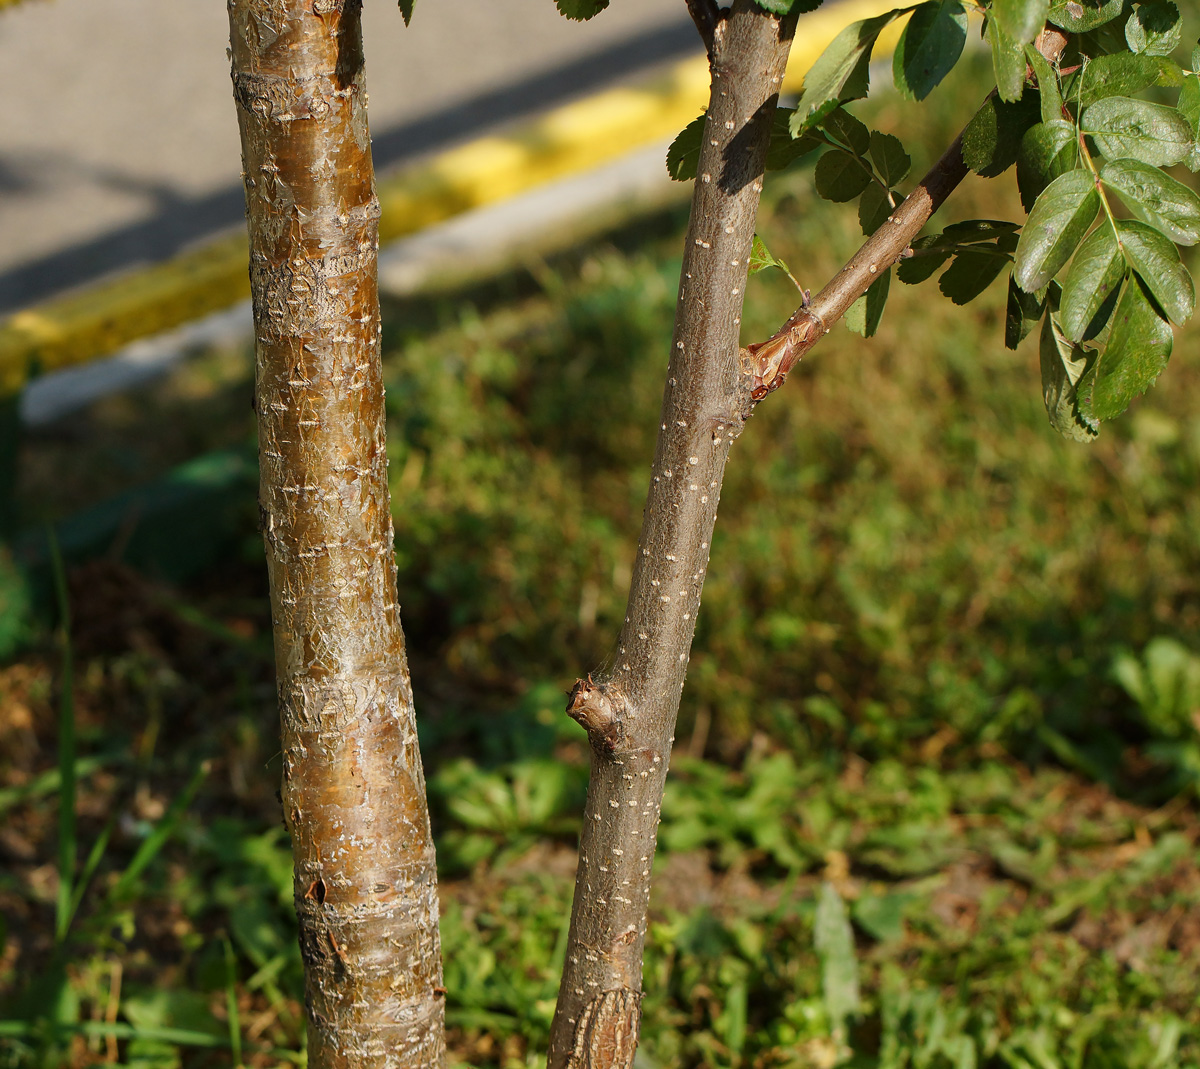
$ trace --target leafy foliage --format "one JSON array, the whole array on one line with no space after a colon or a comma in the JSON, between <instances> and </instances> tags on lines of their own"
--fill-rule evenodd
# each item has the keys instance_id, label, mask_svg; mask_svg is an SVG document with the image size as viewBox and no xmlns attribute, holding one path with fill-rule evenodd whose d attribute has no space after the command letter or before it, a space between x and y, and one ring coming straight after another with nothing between
<instances>
[{"instance_id":1,"label":"leafy foliage","mask_svg":"<svg viewBox=\"0 0 1200 1069\"><path fill-rule=\"evenodd\" d=\"M1114 418L1157 379L1172 349L1172 326L1185 322L1195 310L1192 277L1175 248L1200 242L1200 194L1164 169L1181 164L1200 171L1200 47L1194 51L1190 68L1182 68L1170 57L1182 41L1182 19L1172 0L1125 5L1118 0L1087 4L1046 0L991 0L984 17L996 88L967 125L961 141L963 162L982 177L997 177L1013 166L1027 219L984 237L952 229L914 241L896 272L901 281L914 285L941 272L940 290L957 305L975 300L1012 263L1004 344L1013 349L1047 313L1041 340L1043 392L1051 424L1076 441L1094 439L1100 421ZM893 58L893 80L903 96L920 101L951 71L961 52L966 28L966 10L954 0L932 0L854 23L839 34L813 66L789 126L794 136L819 140L827 147L813 171L817 193L834 202L858 201L858 218L867 235L883 223L901 196L895 188L908 171L908 156L891 135L871 134L843 105L868 93L867 66L878 34L893 20L909 15ZM846 314L849 327L869 337L877 328L887 293L886 274ZM1031 45L1047 21L1073 35L1060 61L1051 63ZM1179 90L1174 106L1161 101L1163 88ZM1046 292L1053 282L1056 287L1047 312ZM1115 207L1136 217L1119 219Z\"/></svg>"},{"instance_id":2,"label":"leafy foliage","mask_svg":"<svg viewBox=\"0 0 1200 1069\"><path fill-rule=\"evenodd\" d=\"M554 0L559 12L569 19L580 21L588 20L609 6L609 0Z\"/></svg>"}]
</instances>

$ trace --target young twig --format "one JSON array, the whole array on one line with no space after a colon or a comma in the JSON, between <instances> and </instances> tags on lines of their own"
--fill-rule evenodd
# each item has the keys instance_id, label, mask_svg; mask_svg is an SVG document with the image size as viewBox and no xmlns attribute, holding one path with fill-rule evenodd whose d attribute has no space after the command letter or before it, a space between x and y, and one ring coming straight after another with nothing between
<instances>
[{"instance_id":1,"label":"young twig","mask_svg":"<svg viewBox=\"0 0 1200 1069\"><path fill-rule=\"evenodd\" d=\"M686 0L688 10L703 41L710 60L712 59L714 34L717 24L721 18L721 14L715 0Z\"/></svg>"},{"instance_id":2,"label":"young twig","mask_svg":"<svg viewBox=\"0 0 1200 1069\"><path fill-rule=\"evenodd\" d=\"M765 341L747 345L742 351L743 368L752 376L751 397L756 403L781 386L792 368L817 343L879 276L900 259L929 219L969 172L962 155L962 138L960 134L918 185L821 291L795 311L778 331ZM1049 24L1036 40L1036 47L1051 63L1061 54L1067 43L1065 32Z\"/></svg>"}]
</instances>

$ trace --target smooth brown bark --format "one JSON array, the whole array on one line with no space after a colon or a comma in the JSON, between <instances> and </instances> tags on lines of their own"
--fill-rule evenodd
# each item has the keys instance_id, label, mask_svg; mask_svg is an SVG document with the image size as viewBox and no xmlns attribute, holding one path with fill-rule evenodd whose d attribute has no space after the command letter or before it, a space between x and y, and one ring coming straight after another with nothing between
<instances>
[{"instance_id":1,"label":"smooth brown bark","mask_svg":"<svg viewBox=\"0 0 1200 1069\"><path fill-rule=\"evenodd\" d=\"M260 508L269 569L282 733L284 816L293 841L296 901L305 974L310 1067L439 1066L444 1060L443 1002L434 857L396 589L384 429L376 268L378 210L370 155L357 0L229 0L232 72L242 140L257 348L255 396L260 438Z\"/></svg>"},{"instance_id":2,"label":"smooth brown bark","mask_svg":"<svg viewBox=\"0 0 1200 1069\"><path fill-rule=\"evenodd\" d=\"M551 1037L549 1069L632 1065L640 1013L642 958L650 880L664 782L706 568L726 458L749 407L750 374L738 362L738 333L766 150L795 20L767 14L750 0L738 0L713 26L711 45L712 89L692 206L656 452L626 616L611 674L578 683L568 711L590 730L592 759L566 962Z\"/></svg>"},{"instance_id":3,"label":"smooth brown bark","mask_svg":"<svg viewBox=\"0 0 1200 1069\"><path fill-rule=\"evenodd\" d=\"M927 222L969 172L962 154L961 133L916 187L833 278L811 300L798 308L781 328L766 341L749 345L743 350L745 362L754 369L753 397L756 402L780 387L795 364L809 352L877 278L900 259ZM1049 61L1053 63L1066 47L1066 33L1048 24L1034 43Z\"/></svg>"}]
</instances>

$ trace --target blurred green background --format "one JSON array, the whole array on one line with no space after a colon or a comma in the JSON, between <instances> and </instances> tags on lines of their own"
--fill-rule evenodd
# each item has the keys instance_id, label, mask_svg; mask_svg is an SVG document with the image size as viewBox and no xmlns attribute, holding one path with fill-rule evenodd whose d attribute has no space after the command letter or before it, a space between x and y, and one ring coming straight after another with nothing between
<instances>
[{"instance_id":1,"label":"blurred green background","mask_svg":"<svg viewBox=\"0 0 1200 1069\"><path fill-rule=\"evenodd\" d=\"M640 1066L1136 1068L1200 1065L1200 880L1196 788L1200 771L1200 416L1195 329L1182 331L1161 384L1088 447L1065 442L1046 424L1033 337L1015 355L1002 348L1004 280L965 310L925 287L895 286L879 335L865 342L839 326L757 412L733 450L680 721L656 867ZM221 499L222 541L204 534L216 506L183 493L157 535L156 567L130 566L142 519L127 507L99 555L68 557L69 637L23 612L20 585L5 572L0 706L0 1065L272 1066L302 1062L301 974L291 911L290 855L277 810L278 748L266 596L251 469L250 354L242 350L200 353L171 379L26 438L18 489L26 516L57 520L217 449L236 459ZM586 770L585 737L561 710L573 678L603 664L623 615L670 339L685 212L639 220L567 255L384 312L390 459L400 590L439 849L452 1055L471 1066L535 1066L543 1056L564 942ZM862 240L853 211L816 200L803 168L769 181L759 230L805 286L817 289ZM967 119L984 77L973 59L930 99L917 136L899 102L887 96L868 108L873 126L904 137L919 174ZM1011 173L995 181L969 180L938 218L1020 218ZM743 337L767 336L796 302L788 280L765 273L751 283Z\"/></svg>"}]
</instances>

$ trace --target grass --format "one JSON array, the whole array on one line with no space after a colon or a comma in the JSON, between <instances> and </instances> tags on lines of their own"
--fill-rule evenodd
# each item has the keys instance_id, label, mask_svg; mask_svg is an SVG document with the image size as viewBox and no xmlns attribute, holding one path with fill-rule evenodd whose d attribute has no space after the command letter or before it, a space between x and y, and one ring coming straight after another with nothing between
<instances>
[{"instance_id":1,"label":"grass","mask_svg":"<svg viewBox=\"0 0 1200 1069\"><path fill-rule=\"evenodd\" d=\"M1088 448L1061 441L1045 424L1032 341L1014 355L1002 347L1002 286L963 310L925 288L896 287L879 336L865 343L838 327L751 421L732 458L678 735L654 878L642 1066L1131 1069L1200 1065L1200 876L1195 789L1200 766L1198 621L1200 426L1194 330L1182 333L1163 383ZM439 849L452 1055L468 1065L537 1065L552 1015L586 771L583 733L560 711L569 681L604 662L623 612L673 315L681 220L672 216L648 237L624 235L412 316L391 307L385 333L391 467L401 591ZM243 553L184 588L171 589L108 556L68 570L73 689L48 631L0 670L0 913L0 1065L273 1066L302 1060L302 979L291 911L291 861L275 798L279 769L266 597L254 531L246 527ZM54 510L112 479L113 457L143 476L194 450L244 441L251 434L246 355L225 351L194 362L180 379L89 413L96 449L80 454L77 422L28 442L22 491L29 509ZM802 171L770 185L761 230L806 286L828 276L858 241L853 214L815 201ZM758 276L746 316L746 337L769 333L795 300L784 279ZM966 187L946 217L1006 216L1005 180ZM952 87L929 121L927 158L960 120ZM94 871L74 914L61 912L77 895L76 854ZM900 110L885 100L874 122L891 130ZM74 815L76 851L58 853Z\"/></svg>"}]
</instances>

